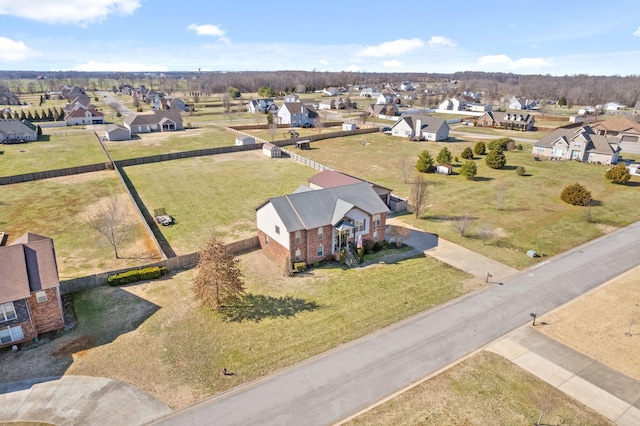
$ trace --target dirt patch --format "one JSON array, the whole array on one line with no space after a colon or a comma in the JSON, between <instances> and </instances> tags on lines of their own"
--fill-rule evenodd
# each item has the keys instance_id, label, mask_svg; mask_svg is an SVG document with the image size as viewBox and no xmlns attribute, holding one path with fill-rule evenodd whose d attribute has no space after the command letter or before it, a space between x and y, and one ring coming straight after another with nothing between
<instances>
[{"instance_id":1,"label":"dirt patch","mask_svg":"<svg viewBox=\"0 0 640 426\"><path fill-rule=\"evenodd\" d=\"M546 335L634 378L640 381L640 285L640 266L616 278L562 307L544 316L540 320L550 324L539 330Z\"/></svg>"},{"instance_id":2,"label":"dirt patch","mask_svg":"<svg viewBox=\"0 0 640 426\"><path fill-rule=\"evenodd\" d=\"M96 336L92 335L85 335L74 339L67 343L62 346L52 353L53 356L69 356L73 354L79 355L83 352L96 346L97 342Z\"/></svg>"},{"instance_id":3,"label":"dirt patch","mask_svg":"<svg viewBox=\"0 0 640 426\"><path fill-rule=\"evenodd\" d=\"M597 228L605 234L607 234L615 231L619 229L619 228L614 226L600 223L599 222L596 226Z\"/></svg>"}]
</instances>

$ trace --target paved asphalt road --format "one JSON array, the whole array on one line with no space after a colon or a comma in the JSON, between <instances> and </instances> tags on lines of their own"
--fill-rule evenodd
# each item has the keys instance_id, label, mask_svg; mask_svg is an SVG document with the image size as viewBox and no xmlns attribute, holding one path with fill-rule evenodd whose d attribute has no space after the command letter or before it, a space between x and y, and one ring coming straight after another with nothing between
<instances>
[{"instance_id":1,"label":"paved asphalt road","mask_svg":"<svg viewBox=\"0 0 640 426\"><path fill-rule=\"evenodd\" d=\"M565 303L640 263L640 222L549 259L504 281L502 285L497 284L327 352L274 374L208 399L173 414L157 422L166 425L330 425L438 370L531 320L530 312L541 314Z\"/></svg>"}]
</instances>

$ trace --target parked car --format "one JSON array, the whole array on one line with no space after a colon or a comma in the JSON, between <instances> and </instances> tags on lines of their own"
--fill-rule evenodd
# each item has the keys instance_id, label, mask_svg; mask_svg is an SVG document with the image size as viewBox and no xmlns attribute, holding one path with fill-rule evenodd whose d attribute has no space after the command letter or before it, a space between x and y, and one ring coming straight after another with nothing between
<instances>
[{"instance_id":1,"label":"parked car","mask_svg":"<svg viewBox=\"0 0 640 426\"><path fill-rule=\"evenodd\" d=\"M389 132L391 131L391 127L382 127L381 130L381 132L385 132L383 133Z\"/></svg>"},{"instance_id":2,"label":"parked car","mask_svg":"<svg viewBox=\"0 0 640 426\"><path fill-rule=\"evenodd\" d=\"M313 126L313 124L309 123L304 123L300 126L303 128L312 128Z\"/></svg>"}]
</instances>

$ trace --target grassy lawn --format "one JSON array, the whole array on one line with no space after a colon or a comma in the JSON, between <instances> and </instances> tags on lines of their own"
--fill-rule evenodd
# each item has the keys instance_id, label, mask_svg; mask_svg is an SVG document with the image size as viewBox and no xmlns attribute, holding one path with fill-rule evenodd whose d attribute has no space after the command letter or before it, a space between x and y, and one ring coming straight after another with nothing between
<instances>
[{"instance_id":1,"label":"grassy lawn","mask_svg":"<svg viewBox=\"0 0 640 426\"><path fill-rule=\"evenodd\" d=\"M348 425L534 425L544 410L541 425L611 425L612 423L597 413L565 395L563 392L531 375L498 355L484 351L478 353L431 379L420 384L396 397L344 424Z\"/></svg>"},{"instance_id":2,"label":"grassy lawn","mask_svg":"<svg viewBox=\"0 0 640 426\"><path fill-rule=\"evenodd\" d=\"M149 211L162 207L177 220L177 224L170 227L161 227L160 231L178 255L197 251L211 231L227 243L256 235L255 220L255 208L268 198L288 194L306 182L307 178L315 174L315 170L287 159L270 159L263 155L261 150L251 151L127 167L125 171Z\"/></svg>"},{"instance_id":3,"label":"grassy lawn","mask_svg":"<svg viewBox=\"0 0 640 426\"><path fill-rule=\"evenodd\" d=\"M493 135L497 138L509 137L514 138L522 138L538 140L550 133L551 132L537 131L522 131L499 129L485 127L469 126L458 124L450 125L450 130L468 133L488 135Z\"/></svg>"},{"instance_id":4,"label":"grassy lawn","mask_svg":"<svg viewBox=\"0 0 640 426\"><path fill-rule=\"evenodd\" d=\"M607 166L573 162L533 161L530 144L524 144L524 150L507 152L507 168L500 170L491 169L485 165L484 158L476 158L478 176L475 181L468 181L459 175L445 176L430 174L424 175L430 183L427 209L418 221L408 214L402 218L412 225L433 233L516 268L529 266L538 261L527 257L525 253L529 248L548 255L555 255L618 228L640 220L640 211L634 208L640 178L634 176L628 186L613 185L603 178ZM340 171L363 178L393 189L397 195L409 197L411 185L403 182L402 159L407 161L407 176L410 181L414 175L414 166L420 151L427 149L435 159L442 146L447 148L457 157L466 146L475 146L476 140L463 140L456 142L418 143L382 134L368 134L314 142L314 149L303 152L304 156ZM602 206L592 208L593 220L590 224L583 218L584 209L566 204L558 198L563 187L574 182L583 182ZM466 215L473 217L472 228L466 237L461 237L453 226L455 217ZM483 243L476 231L482 224L492 229L494 236ZM514 170L518 165L526 167L526 176L518 176ZM504 199L501 210L497 208L497 197L501 192ZM454 174L459 168L459 164L454 164Z\"/></svg>"},{"instance_id":5,"label":"grassy lawn","mask_svg":"<svg viewBox=\"0 0 640 426\"><path fill-rule=\"evenodd\" d=\"M148 156L160 154L234 145L235 143L235 136L218 128L203 128L199 129L188 129L183 131L169 132L157 132L135 135L133 139L129 141L107 142L104 143L112 158L116 160Z\"/></svg>"},{"instance_id":6,"label":"grassy lawn","mask_svg":"<svg viewBox=\"0 0 640 426\"><path fill-rule=\"evenodd\" d=\"M99 163L107 161L107 157L102 149L94 132L86 131L71 130L64 128L44 129L42 140L25 144L7 145L0 145L0 176L7 176Z\"/></svg>"},{"instance_id":7,"label":"grassy lawn","mask_svg":"<svg viewBox=\"0 0 640 426\"><path fill-rule=\"evenodd\" d=\"M157 255L130 203L124 195L123 189L113 170L4 186L0 186L0 229L9 234L9 242L28 231L53 238L55 246L60 278L65 279L152 262ZM99 205L113 195L117 195L121 206L126 209L127 217L134 224L129 238L121 248L122 259L115 259L111 246L99 239L96 231L86 223L87 217L93 215Z\"/></svg>"},{"instance_id":8,"label":"grassy lawn","mask_svg":"<svg viewBox=\"0 0 640 426\"><path fill-rule=\"evenodd\" d=\"M273 372L457 297L481 285L465 274L429 258L409 259L392 265L382 264L347 270L337 267L319 268L291 278L283 276L281 266L257 251L239 257L245 276L247 296L238 306L219 313L204 310L196 306L190 288L193 271L184 271L157 281L119 288L105 286L74 294L79 327L64 336L38 348L13 354L9 351L0 354L0 375L4 381L62 374L101 376L125 381L148 391L173 408L180 408L214 394ZM221 378L223 366L235 374Z\"/></svg>"}]
</instances>

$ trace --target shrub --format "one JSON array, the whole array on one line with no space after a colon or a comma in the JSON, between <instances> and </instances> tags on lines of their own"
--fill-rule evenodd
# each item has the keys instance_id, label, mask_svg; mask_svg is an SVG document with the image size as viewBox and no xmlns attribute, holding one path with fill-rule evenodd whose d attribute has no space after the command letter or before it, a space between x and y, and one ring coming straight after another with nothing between
<instances>
[{"instance_id":1,"label":"shrub","mask_svg":"<svg viewBox=\"0 0 640 426\"><path fill-rule=\"evenodd\" d=\"M358 259L359 263L362 263L364 259L364 248L360 247L362 248L358 248L357 251Z\"/></svg>"},{"instance_id":2,"label":"shrub","mask_svg":"<svg viewBox=\"0 0 640 426\"><path fill-rule=\"evenodd\" d=\"M467 147L462 151L461 156L462 158L468 160L472 160L474 155L474 154L471 148L469 147Z\"/></svg>"},{"instance_id":3,"label":"shrub","mask_svg":"<svg viewBox=\"0 0 640 426\"><path fill-rule=\"evenodd\" d=\"M131 270L109 276L107 279L108 284L112 286L117 286L124 285L143 280L156 279L168 273L167 266L160 267L156 266L144 268Z\"/></svg>"},{"instance_id":4,"label":"shrub","mask_svg":"<svg viewBox=\"0 0 640 426\"><path fill-rule=\"evenodd\" d=\"M626 167L624 163L620 163L615 166L608 169L605 173L605 178L609 180L613 183L620 184L626 184L629 179L631 178L629 170Z\"/></svg>"},{"instance_id":5,"label":"shrub","mask_svg":"<svg viewBox=\"0 0 640 426\"><path fill-rule=\"evenodd\" d=\"M438 155L436 159L437 163L442 164L450 164L452 160L452 155L448 148L447 147L443 147L438 154Z\"/></svg>"},{"instance_id":6,"label":"shrub","mask_svg":"<svg viewBox=\"0 0 640 426\"><path fill-rule=\"evenodd\" d=\"M367 254L372 253L375 249L375 244L372 240L366 239L362 241L364 242L363 243L364 253Z\"/></svg>"},{"instance_id":7,"label":"shrub","mask_svg":"<svg viewBox=\"0 0 640 426\"><path fill-rule=\"evenodd\" d=\"M506 164L506 157L500 149L492 149L489 153L485 158L485 162L488 167L495 169L499 169L503 168Z\"/></svg>"},{"instance_id":8,"label":"shrub","mask_svg":"<svg viewBox=\"0 0 640 426\"><path fill-rule=\"evenodd\" d=\"M526 171L524 166L517 166L515 171L517 175L521 176L525 175Z\"/></svg>"},{"instance_id":9,"label":"shrub","mask_svg":"<svg viewBox=\"0 0 640 426\"><path fill-rule=\"evenodd\" d=\"M508 150L513 147L514 142L512 139L508 138L502 138L494 140L490 141L487 145L487 148L491 151L500 149L499 150L503 151Z\"/></svg>"},{"instance_id":10,"label":"shrub","mask_svg":"<svg viewBox=\"0 0 640 426\"><path fill-rule=\"evenodd\" d=\"M457 164L459 162L459 158L456 156L454 159L454 160Z\"/></svg>"},{"instance_id":11,"label":"shrub","mask_svg":"<svg viewBox=\"0 0 640 426\"><path fill-rule=\"evenodd\" d=\"M466 160L462 165L460 169L460 174L466 178L468 180L474 180L475 177L477 173L477 166L474 162L470 160Z\"/></svg>"},{"instance_id":12,"label":"shrub","mask_svg":"<svg viewBox=\"0 0 640 426\"><path fill-rule=\"evenodd\" d=\"M378 252L384 248L384 247L383 243L377 242L375 242L373 248L373 252Z\"/></svg>"},{"instance_id":13,"label":"shrub","mask_svg":"<svg viewBox=\"0 0 640 426\"><path fill-rule=\"evenodd\" d=\"M346 249L344 248L343 247L340 251L339 259L339 263L342 264L344 264L346 261Z\"/></svg>"},{"instance_id":14,"label":"shrub","mask_svg":"<svg viewBox=\"0 0 640 426\"><path fill-rule=\"evenodd\" d=\"M561 200L567 203L578 206L586 206L591 205L592 198L590 191L587 190L585 186L584 186L579 183L574 183L567 186L562 190L561 195Z\"/></svg>"},{"instance_id":15,"label":"shrub","mask_svg":"<svg viewBox=\"0 0 640 426\"><path fill-rule=\"evenodd\" d=\"M519 144L516 145L516 150L521 151L523 150L523 145L519 143Z\"/></svg>"},{"instance_id":16,"label":"shrub","mask_svg":"<svg viewBox=\"0 0 640 426\"><path fill-rule=\"evenodd\" d=\"M302 262L295 262L293 266L295 271L298 272L303 272L305 271L307 267L306 263Z\"/></svg>"},{"instance_id":17,"label":"shrub","mask_svg":"<svg viewBox=\"0 0 640 426\"><path fill-rule=\"evenodd\" d=\"M390 249L392 247L392 243L386 240L383 240L381 244L384 249Z\"/></svg>"},{"instance_id":18,"label":"shrub","mask_svg":"<svg viewBox=\"0 0 640 426\"><path fill-rule=\"evenodd\" d=\"M486 152L486 146L484 142L480 141L481 142L477 142L473 150L474 154L479 155L484 155Z\"/></svg>"}]
</instances>

